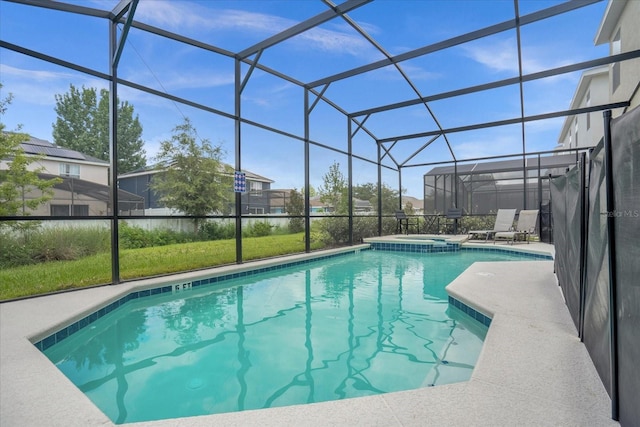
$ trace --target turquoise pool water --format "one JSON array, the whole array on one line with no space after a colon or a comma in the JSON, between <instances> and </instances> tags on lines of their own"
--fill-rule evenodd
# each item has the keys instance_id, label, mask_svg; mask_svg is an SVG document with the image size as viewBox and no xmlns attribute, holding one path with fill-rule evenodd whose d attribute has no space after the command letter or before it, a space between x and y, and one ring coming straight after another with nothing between
<instances>
[{"instance_id":1,"label":"turquoise pool water","mask_svg":"<svg viewBox=\"0 0 640 427\"><path fill-rule=\"evenodd\" d=\"M516 255L476 252L421 254L380 251L364 251L357 253L237 279L186 290L175 294L168 293L130 301L44 351L48 358L115 423L143 421L228 412L342 399L417 388L468 380L481 349L487 328L448 304L445 286L473 262L524 259Z\"/></svg>"}]
</instances>

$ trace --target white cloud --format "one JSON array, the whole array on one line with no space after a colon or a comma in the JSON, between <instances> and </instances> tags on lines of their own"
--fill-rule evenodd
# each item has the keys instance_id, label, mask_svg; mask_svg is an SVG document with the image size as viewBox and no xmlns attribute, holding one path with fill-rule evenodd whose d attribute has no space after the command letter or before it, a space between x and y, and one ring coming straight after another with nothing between
<instances>
[{"instance_id":1,"label":"white cloud","mask_svg":"<svg viewBox=\"0 0 640 427\"><path fill-rule=\"evenodd\" d=\"M57 72L45 70L38 70L14 67L4 64L0 64L0 75L2 75L3 91L13 93L16 101L27 102L38 105L55 105L55 101L54 94L68 92L70 82L79 87L83 86L102 88L107 87L107 83L100 79L96 79L91 76L69 72Z\"/></svg>"},{"instance_id":2,"label":"white cloud","mask_svg":"<svg viewBox=\"0 0 640 427\"><path fill-rule=\"evenodd\" d=\"M495 41L480 43L480 42L460 47L466 56L496 72L507 72L513 74L517 74L519 69L518 64L518 59L517 44L515 38L511 37L499 41ZM546 49L536 46L523 46L522 64L523 74L527 74L551 68L559 67L573 62L565 57L561 60L555 60L549 57Z\"/></svg>"},{"instance_id":3,"label":"white cloud","mask_svg":"<svg viewBox=\"0 0 640 427\"><path fill-rule=\"evenodd\" d=\"M6 77L18 77L21 79L42 82L48 82L71 76L71 73L62 73L40 70L32 70L14 67L0 63L0 72L5 80Z\"/></svg>"},{"instance_id":4,"label":"white cloud","mask_svg":"<svg viewBox=\"0 0 640 427\"><path fill-rule=\"evenodd\" d=\"M513 133L507 133L501 136L499 130L494 128L484 138L480 137L468 139L461 143L452 143L452 148L457 158L461 159L478 158L498 155L515 154L522 151L522 141Z\"/></svg>"},{"instance_id":5,"label":"white cloud","mask_svg":"<svg viewBox=\"0 0 640 427\"><path fill-rule=\"evenodd\" d=\"M191 2L179 1L146 0L141 2L137 8L135 18L140 21L171 30L183 30L187 27L205 30L221 30L240 29L265 32L281 31L287 27L288 21L282 18L264 14L232 9L215 9L203 7Z\"/></svg>"},{"instance_id":6,"label":"white cloud","mask_svg":"<svg viewBox=\"0 0 640 427\"><path fill-rule=\"evenodd\" d=\"M258 35L258 40L262 40L285 30L297 24L296 21L269 14L232 9L216 9L204 7L185 1L175 2L156 0L141 1L136 13L136 19L157 26L173 31L185 33L186 27L201 32L210 32L233 31ZM336 30L325 29L318 27L309 30L290 40L307 49L317 49L327 52L357 56L368 54L373 50L369 43L353 31L350 33L335 26Z\"/></svg>"},{"instance_id":7,"label":"white cloud","mask_svg":"<svg viewBox=\"0 0 640 427\"><path fill-rule=\"evenodd\" d=\"M234 76L232 72L226 73L215 73L201 68L196 70L183 68L178 71L174 69L160 71L156 69L153 73L148 70L136 70L132 73L128 73L124 78L128 80L142 84L149 87L158 87L160 82L162 87L168 91L181 89L210 88L225 86L234 84ZM160 74L159 78L156 74Z\"/></svg>"}]
</instances>

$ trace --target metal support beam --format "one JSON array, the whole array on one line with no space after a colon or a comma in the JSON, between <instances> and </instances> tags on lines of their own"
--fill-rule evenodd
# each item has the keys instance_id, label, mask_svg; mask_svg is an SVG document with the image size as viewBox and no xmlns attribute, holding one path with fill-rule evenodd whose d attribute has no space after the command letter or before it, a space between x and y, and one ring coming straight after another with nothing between
<instances>
[{"instance_id":1,"label":"metal support beam","mask_svg":"<svg viewBox=\"0 0 640 427\"><path fill-rule=\"evenodd\" d=\"M381 163L382 159L381 154L381 144L376 141L377 151L377 184L378 182L377 191L377 207L378 219L378 236L382 236L382 214L383 216L382 207L382 167Z\"/></svg>"},{"instance_id":2,"label":"metal support beam","mask_svg":"<svg viewBox=\"0 0 640 427\"><path fill-rule=\"evenodd\" d=\"M308 83L308 87L315 87L340 80L384 67L448 48L513 29L516 25L515 20L509 20L485 28L417 49L363 66ZM521 25L527 24L564 13L596 3L602 0L582 0L580 1L568 1L558 5L526 15L521 18Z\"/></svg>"},{"instance_id":3,"label":"metal support beam","mask_svg":"<svg viewBox=\"0 0 640 427\"><path fill-rule=\"evenodd\" d=\"M517 57L518 57L518 76L519 84L518 82L520 102L520 116L523 120L520 124L521 130L523 177L523 209L527 209L527 183L526 160L526 137L524 117L525 116L524 105L524 93L522 75L523 75L522 56L521 31L520 25L519 0L514 0L514 8L516 27Z\"/></svg>"},{"instance_id":4,"label":"metal support beam","mask_svg":"<svg viewBox=\"0 0 640 427\"><path fill-rule=\"evenodd\" d=\"M402 173L401 168L399 168L398 173L398 191L399 197L398 204L399 210L403 210L402 201ZM407 226L407 231L408 229L408 224Z\"/></svg>"},{"instance_id":5,"label":"metal support beam","mask_svg":"<svg viewBox=\"0 0 640 427\"><path fill-rule=\"evenodd\" d=\"M389 156L389 158L393 161L397 168L398 167L400 166L398 161L395 159L391 153L391 150L393 147L397 142L398 141L394 141L392 145L388 148L384 147L384 145L380 144L382 148L385 152L384 156L382 158Z\"/></svg>"},{"instance_id":6,"label":"metal support beam","mask_svg":"<svg viewBox=\"0 0 640 427\"><path fill-rule=\"evenodd\" d=\"M586 153L582 152L580 156L579 166L580 170L580 187L579 191L580 197L580 248L579 252L580 260L579 270L580 274L579 283L579 294L580 298L579 307L578 335L583 341L584 335L585 304L586 300L585 284L587 279L586 268L587 258L588 252L587 248L588 240L588 209L589 205L586 172Z\"/></svg>"},{"instance_id":7,"label":"metal support beam","mask_svg":"<svg viewBox=\"0 0 640 427\"><path fill-rule=\"evenodd\" d=\"M120 281L119 246L119 219L117 182L118 178L118 142L117 137L118 121L117 70L117 63L110 60L114 57L117 47L117 23L113 21L109 23L109 45L110 73L111 77L109 83L109 124L110 180L109 185L111 192L111 225L110 229L111 233L111 250L112 284L117 285Z\"/></svg>"},{"instance_id":8,"label":"metal support beam","mask_svg":"<svg viewBox=\"0 0 640 427\"><path fill-rule=\"evenodd\" d=\"M325 93L329 86L329 83L322 88L322 89L319 94L316 95L316 98L313 103L308 110L310 114L316 106L323 97L324 93Z\"/></svg>"},{"instance_id":9,"label":"metal support beam","mask_svg":"<svg viewBox=\"0 0 640 427\"><path fill-rule=\"evenodd\" d=\"M516 118L484 123L445 129L443 131L447 133L461 132L479 129L502 126L547 119L574 115L610 109L622 108L630 105L629 101L620 102L589 107L580 108L536 115L526 116L523 118ZM438 129L433 131L423 132L406 135L380 139L381 142L395 142L403 140L432 136L441 134Z\"/></svg>"},{"instance_id":10,"label":"metal support beam","mask_svg":"<svg viewBox=\"0 0 640 427\"><path fill-rule=\"evenodd\" d=\"M611 127L612 112L608 110L603 113L604 117L605 188L606 190L606 217L608 246L609 298L609 308L610 352L610 364L611 386L610 390L612 407L612 420L619 420L619 383L618 378L619 372L618 349L618 315L617 292L616 246L615 225L615 200L613 184L613 175L614 177L612 154Z\"/></svg>"},{"instance_id":11,"label":"metal support beam","mask_svg":"<svg viewBox=\"0 0 640 427\"><path fill-rule=\"evenodd\" d=\"M348 244L352 246L354 242L353 229L353 205L354 207L353 198L353 167L352 144L352 124L351 120L347 116L348 154L347 162L348 166L348 186L347 191L348 195L348 201L347 205L348 209Z\"/></svg>"},{"instance_id":12,"label":"metal support beam","mask_svg":"<svg viewBox=\"0 0 640 427\"><path fill-rule=\"evenodd\" d=\"M259 60L263 52L263 50L259 50L261 51L258 51L255 58L252 62L248 71L240 86L240 93L242 93L252 74L254 70L259 62Z\"/></svg>"},{"instance_id":13,"label":"metal support beam","mask_svg":"<svg viewBox=\"0 0 640 427\"><path fill-rule=\"evenodd\" d=\"M127 19L124 25L122 35L118 43L117 50L112 60L116 67L118 66L119 62L133 19L137 5L139 0L122 0L113 12L115 17L111 22L117 23L120 18L128 11Z\"/></svg>"},{"instance_id":14,"label":"metal support beam","mask_svg":"<svg viewBox=\"0 0 640 427\"><path fill-rule=\"evenodd\" d=\"M446 99L489 90L512 85L519 83L521 77L510 78L488 83L436 94L421 98L394 103L358 111L352 112L351 116L355 117L407 107L420 104L424 102L429 102ZM522 82L528 82L596 67L601 65L605 65L637 58L640 57L640 49L619 54L581 62L524 75L522 77Z\"/></svg>"},{"instance_id":15,"label":"metal support beam","mask_svg":"<svg viewBox=\"0 0 640 427\"><path fill-rule=\"evenodd\" d=\"M349 17L343 14L342 18L364 38L389 60L392 60L392 56L353 20ZM393 65L413 91L421 100L423 97L416 85L411 80L398 63L393 62ZM423 101L422 103L431 118L440 130L442 128L440 122L428 104ZM442 136L453 158L455 159L455 155L452 147L445 133L443 133ZM322 0L331 7L335 7L331 0Z\"/></svg>"},{"instance_id":16,"label":"metal support beam","mask_svg":"<svg viewBox=\"0 0 640 427\"><path fill-rule=\"evenodd\" d=\"M313 17L294 26L238 53L238 58L243 59L248 57L259 51L275 45L315 27L328 21L342 14L351 11L373 0L349 0L333 9L329 10Z\"/></svg>"},{"instance_id":17,"label":"metal support beam","mask_svg":"<svg viewBox=\"0 0 640 427\"><path fill-rule=\"evenodd\" d=\"M131 5L132 1L138 2L138 0L122 0L111 10L110 20L115 21L119 21L129 9Z\"/></svg>"},{"instance_id":18,"label":"metal support beam","mask_svg":"<svg viewBox=\"0 0 640 427\"><path fill-rule=\"evenodd\" d=\"M59 1L45 0L2 0L5 1L21 4L66 12L74 13L82 15L110 19L110 12L108 11L85 7Z\"/></svg>"},{"instance_id":19,"label":"metal support beam","mask_svg":"<svg viewBox=\"0 0 640 427\"><path fill-rule=\"evenodd\" d=\"M348 120L352 121L358 125L357 127L350 135L352 138L357 134L359 130L363 128L364 125L369 118L371 116L366 116L362 121L358 123L353 119L351 118Z\"/></svg>"},{"instance_id":20,"label":"metal support beam","mask_svg":"<svg viewBox=\"0 0 640 427\"><path fill-rule=\"evenodd\" d=\"M407 162L413 158L418 154L421 152L437 139L441 135L436 135L431 138L422 146L407 158L406 157L405 161L400 164L400 166L404 166Z\"/></svg>"},{"instance_id":21,"label":"metal support beam","mask_svg":"<svg viewBox=\"0 0 640 427\"><path fill-rule=\"evenodd\" d=\"M241 115L241 83L242 79L241 74L241 62L238 60L235 61L235 103L234 112L235 118L235 171L241 171L241 126L242 124L240 119ZM243 262L242 247L242 194L236 191L235 196L235 211L236 255L236 263L240 264Z\"/></svg>"},{"instance_id":22,"label":"metal support beam","mask_svg":"<svg viewBox=\"0 0 640 427\"><path fill-rule=\"evenodd\" d=\"M310 238L311 240L310 229L311 229L310 208L310 126L309 115L310 111L309 104L309 89L304 89L304 106L305 110L304 117L304 195L305 236L305 252L311 252L311 245Z\"/></svg>"}]
</instances>

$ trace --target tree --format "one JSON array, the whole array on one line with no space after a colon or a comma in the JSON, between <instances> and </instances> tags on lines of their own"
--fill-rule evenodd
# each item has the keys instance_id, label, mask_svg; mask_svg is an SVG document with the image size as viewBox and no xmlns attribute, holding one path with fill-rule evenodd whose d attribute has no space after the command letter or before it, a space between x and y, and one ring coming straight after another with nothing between
<instances>
[{"instance_id":1,"label":"tree","mask_svg":"<svg viewBox=\"0 0 640 427\"><path fill-rule=\"evenodd\" d=\"M58 178L50 179L40 179L39 174L44 168L29 168L30 164L37 161L40 157L27 155L22 147L21 143L29 140L29 135L17 132L5 132L5 125L0 120L0 160L6 163L6 169L0 170L0 216L29 215L29 210L37 209L41 204L45 203L53 197L52 187L62 181ZM6 99L0 99L0 116L3 116L12 100L11 93Z\"/></svg>"},{"instance_id":2,"label":"tree","mask_svg":"<svg viewBox=\"0 0 640 427\"><path fill-rule=\"evenodd\" d=\"M304 214L304 208L305 204L304 198L302 193L298 191L294 188L290 193L289 202L286 208L288 214L296 216L300 216ZM289 219L289 228L290 232L295 233L299 232L304 230L304 218L299 217L295 217Z\"/></svg>"},{"instance_id":3,"label":"tree","mask_svg":"<svg viewBox=\"0 0 640 427\"><path fill-rule=\"evenodd\" d=\"M366 183L353 187L353 194L355 198L362 200L368 200L377 212L378 208L378 195L377 184L373 183ZM381 189L382 201L382 214L389 214L395 212L398 208L399 195L398 191L391 188L386 184L383 184Z\"/></svg>"},{"instance_id":4,"label":"tree","mask_svg":"<svg viewBox=\"0 0 640 427\"><path fill-rule=\"evenodd\" d=\"M335 162L330 167L328 172L323 177L323 185L319 187L318 191L321 201L328 204L334 208L334 213L341 214L346 214L348 207L347 199L348 195L347 183L346 179L340 170L340 164Z\"/></svg>"},{"instance_id":5,"label":"tree","mask_svg":"<svg viewBox=\"0 0 640 427\"><path fill-rule=\"evenodd\" d=\"M413 207L413 206L412 202L408 201L407 201L403 209L406 214L409 215L413 215L415 214L415 210Z\"/></svg>"},{"instance_id":6,"label":"tree","mask_svg":"<svg viewBox=\"0 0 640 427\"><path fill-rule=\"evenodd\" d=\"M309 190L308 192L310 197L312 197L316 196L317 192L315 188L311 185L309 185ZM302 194L305 194L305 188L302 188Z\"/></svg>"},{"instance_id":7,"label":"tree","mask_svg":"<svg viewBox=\"0 0 640 427\"><path fill-rule=\"evenodd\" d=\"M69 92L62 95L55 94L57 119L53 126L53 132L54 142L59 146L79 151L105 161L110 161L109 138L109 91L101 88L98 99L97 88L85 88L79 89L71 84ZM118 154L118 173L126 173L144 167L146 163L146 154L143 148L144 144L141 138L142 128L137 115L134 116L134 107L127 102L122 103L118 99L118 128L117 132Z\"/></svg>"},{"instance_id":8,"label":"tree","mask_svg":"<svg viewBox=\"0 0 640 427\"><path fill-rule=\"evenodd\" d=\"M181 211L188 215L200 217L216 213L227 213L232 202L233 172L230 166L224 165L221 160L223 152L220 145L216 146L212 145L208 139L202 139L198 145L196 131L189 119L185 118L184 122L173 129L173 135L170 140L166 140L160 143L160 148L157 158L161 172L156 174L150 185L151 189L159 194L165 206ZM194 221L196 233L201 219L197 217Z\"/></svg>"}]
</instances>

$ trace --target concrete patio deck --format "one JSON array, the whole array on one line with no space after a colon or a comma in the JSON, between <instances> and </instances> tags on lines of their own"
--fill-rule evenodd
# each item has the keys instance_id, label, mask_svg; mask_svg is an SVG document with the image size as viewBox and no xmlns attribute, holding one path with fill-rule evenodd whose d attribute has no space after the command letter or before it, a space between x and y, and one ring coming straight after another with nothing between
<instances>
[{"instance_id":1,"label":"concrete patio deck","mask_svg":"<svg viewBox=\"0 0 640 427\"><path fill-rule=\"evenodd\" d=\"M421 389L346 400L242 412L130 424L134 426L156 427L177 425L190 427L218 425L231 426L426 426L614 426L620 424L610 419L610 401L585 348L578 338L554 275L552 261L475 263L448 286L448 292L458 300L493 318L483 349L470 381ZM4 427L17 426L108 426L114 424L48 360L30 341L67 322L71 317L78 318L103 301L115 298L146 281L96 288L0 304L0 425ZM544 243L508 246L513 249L552 253L553 247Z\"/></svg>"}]
</instances>

